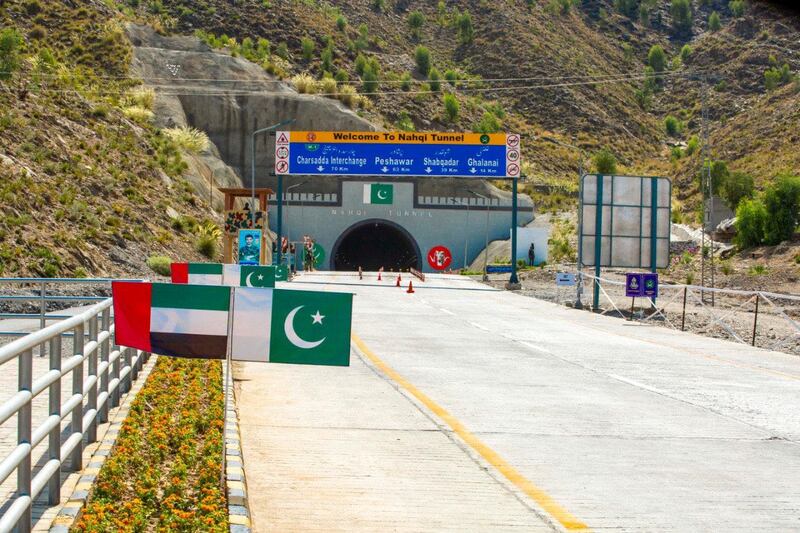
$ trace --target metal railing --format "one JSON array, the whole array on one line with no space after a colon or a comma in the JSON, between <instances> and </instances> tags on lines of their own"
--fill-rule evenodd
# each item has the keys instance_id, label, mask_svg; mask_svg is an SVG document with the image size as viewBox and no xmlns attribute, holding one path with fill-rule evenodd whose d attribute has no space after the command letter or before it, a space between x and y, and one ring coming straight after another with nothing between
<instances>
[{"instance_id":1,"label":"metal railing","mask_svg":"<svg viewBox=\"0 0 800 533\"><path fill-rule=\"evenodd\" d=\"M4 482L16 469L17 475L16 493L3 503L8 506L0 519L0 533L15 530L25 533L32 529L32 503L47 489L47 500L50 505L59 504L62 469L77 471L82 469L84 445L97 441L97 425L108 420L109 409L119 405L121 394L130 390L132 381L136 378L150 354L129 348L121 348L113 344L114 327L111 315L112 300L108 298L84 311L0 347L0 373L3 365L18 360L18 391L0 406L0 425L16 415L17 431L16 447L0 460L0 483ZM33 374L33 350L43 344L48 344L49 370L36 378ZM38 427L32 428L34 398L48 391L48 415ZM63 356L61 343L64 336L71 333L73 343L72 356ZM72 395L62 399L62 379L70 375ZM46 438L47 448L35 466L33 452ZM62 423L68 416L70 420L62 437Z\"/></svg>"},{"instance_id":2,"label":"metal railing","mask_svg":"<svg viewBox=\"0 0 800 533\"><path fill-rule=\"evenodd\" d=\"M657 321L670 328L685 331L687 327L687 304L693 307L692 317L695 321L702 315L705 330L716 330L724 337L739 343L755 346L758 338L761 347L773 350L786 350L797 353L797 343L800 339L800 306L800 296L763 291L713 288L687 284L659 284L660 297L654 301L650 298L642 298L651 309L634 312L632 299L624 297L625 282L597 277L587 274L583 274L589 283L598 283L601 299L608 304L599 314L615 314L621 317L646 323ZM773 336L760 341L758 331L764 320L769 320L769 324L763 324ZM703 296L707 293L716 295L716 305L709 305ZM623 301L631 301L631 310L626 313Z\"/></svg>"},{"instance_id":3,"label":"metal railing","mask_svg":"<svg viewBox=\"0 0 800 533\"><path fill-rule=\"evenodd\" d=\"M48 321L66 319L72 315L62 314L48 314L48 303L55 302L74 304L82 304L103 301L108 296L80 295L74 296L55 294L48 294L48 286L55 285L109 285L113 281L142 281L140 280L116 280L108 278L0 278L0 285L8 284L15 285L28 285L34 287L33 294L0 294L0 302L35 302L39 306L37 313L22 313L0 312L0 319L30 319L35 318L39 319L39 329L45 328ZM26 336L30 331L0 331L0 336Z\"/></svg>"}]
</instances>

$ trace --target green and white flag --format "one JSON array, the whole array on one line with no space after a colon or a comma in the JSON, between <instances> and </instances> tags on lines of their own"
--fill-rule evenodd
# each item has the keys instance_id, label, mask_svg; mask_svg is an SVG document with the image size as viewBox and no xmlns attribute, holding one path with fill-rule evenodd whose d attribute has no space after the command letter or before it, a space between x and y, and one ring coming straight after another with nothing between
<instances>
[{"instance_id":1,"label":"green and white flag","mask_svg":"<svg viewBox=\"0 0 800 533\"><path fill-rule=\"evenodd\" d=\"M364 185L363 202L365 204L386 204L391 205L393 202L393 185L385 183L372 183Z\"/></svg>"},{"instance_id":2,"label":"green and white flag","mask_svg":"<svg viewBox=\"0 0 800 533\"><path fill-rule=\"evenodd\" d=\"M235 290L234 298L231 353L233 360L267 362L343 366L349 366L352 307L352 294L342 293L287 290L262 290L240 287Z\"/></svg>"},{"instance_id":3,"label":"green and white flag","mask_svg":"<svg viewBox=\"0 0 800 533\"><path fill-rule=\"evenodd\" d=\"M288 281L289 271L288 267L285 265L276 265L275 276L276 281Z\"/></svg>"},{"instance_id":4,"label":"green and white flag","mask_svg":"<svg viewBox=\"0 0 800 533\"><path fill-rule=\"evenodd\" d=\"M227 264L224 265L223 280L223 284L228 286L257 287L265 287L270 288L275 286L276 270L276 266L266 266Z\"/></svg>"}]
</instances>

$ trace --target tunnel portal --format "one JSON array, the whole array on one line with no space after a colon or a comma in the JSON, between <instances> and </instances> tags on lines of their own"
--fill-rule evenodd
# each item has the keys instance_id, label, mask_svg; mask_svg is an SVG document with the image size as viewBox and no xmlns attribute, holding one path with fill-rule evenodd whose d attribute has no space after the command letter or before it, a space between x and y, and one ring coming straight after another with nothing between
<instances>
[{"instance_id":1,"label":"tunnel portal","mask_svg":"<svg viewBox=\"0 0 800 533\"><path fill-rule=\"evenodd\" d=\"M349 228L339 237L334 246L331 260L333 269L339 271L355 271L360 267L367 271L375 271L382 267L386 270L398 271L413 268L421 270L421 259L418 245L410 234L402 227L390 221L382 219L372 219L355 224Z\"/></svg>"}]
</instances>

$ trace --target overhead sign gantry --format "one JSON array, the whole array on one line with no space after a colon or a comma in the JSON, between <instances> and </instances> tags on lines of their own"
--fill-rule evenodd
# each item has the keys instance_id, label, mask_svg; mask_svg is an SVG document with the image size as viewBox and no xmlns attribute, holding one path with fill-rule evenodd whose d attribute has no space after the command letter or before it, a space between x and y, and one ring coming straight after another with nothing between
<instances>
[{"instance_id":1,"label":"overhead sign gantry","mask_svg":"<svg viewBox=\"0 0 800 533\"><path fill-rule=\"evenodd\" d=\"M514 178L520 176L520 136L516 134L432 133L410 132L339 132L317 131L277 131L276 135L275 166L277 175L332 175L464 177L485 179Z\"/></svg>"}]
</instances>

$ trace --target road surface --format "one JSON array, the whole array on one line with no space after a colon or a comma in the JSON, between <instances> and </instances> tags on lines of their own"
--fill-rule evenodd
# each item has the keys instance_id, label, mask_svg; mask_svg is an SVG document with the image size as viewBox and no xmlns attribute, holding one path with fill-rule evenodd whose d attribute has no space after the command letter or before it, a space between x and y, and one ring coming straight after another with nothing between
<instances>
[{"instance_id":1,"label":"road surface","mask_svg":"<svg viewBox=\"0 0 800 533\"><path fill-rule=\"evenodd\" d=\"M456 531L616 530L631 531L800 531L800 358L727 342L568 309L452 276L431 276L411 294L395 287L391 275L378 283L373 273L362 280L350 273L313 273L286 285L292 288L354 292L354 349L349 369L249 364L237 365L236 373L243 451L256 531L339 530Z\"/></svg>"}]
</instances>

